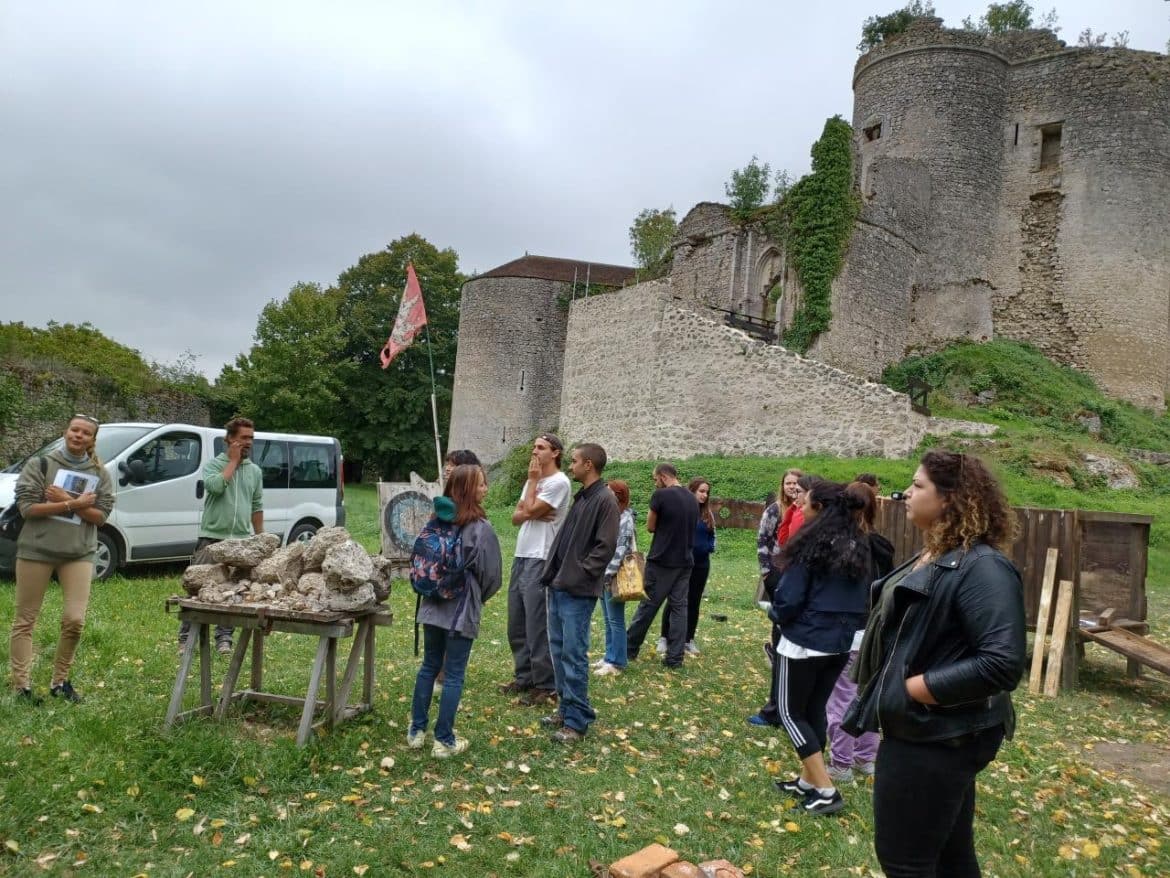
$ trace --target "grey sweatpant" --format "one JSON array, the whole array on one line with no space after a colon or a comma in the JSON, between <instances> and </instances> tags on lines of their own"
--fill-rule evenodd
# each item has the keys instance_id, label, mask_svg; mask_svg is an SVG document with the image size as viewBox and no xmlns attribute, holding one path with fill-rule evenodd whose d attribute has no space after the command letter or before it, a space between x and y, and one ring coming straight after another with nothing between
<instances>
[{"instance_id":1,"label":"grey sweatpant","mask_svg":"<svg viewBox=\"0 0 1170 878\"><path fill-rule=\"evenodd\" d=\"M554 674L550 651L547 624L547 594L540 581L545 564L544 559L516 557L513 562L508 589L508 612L507 633L514 660L514 680L519 687L551 690L555 689Z\"/></svg>"}]
</instances>

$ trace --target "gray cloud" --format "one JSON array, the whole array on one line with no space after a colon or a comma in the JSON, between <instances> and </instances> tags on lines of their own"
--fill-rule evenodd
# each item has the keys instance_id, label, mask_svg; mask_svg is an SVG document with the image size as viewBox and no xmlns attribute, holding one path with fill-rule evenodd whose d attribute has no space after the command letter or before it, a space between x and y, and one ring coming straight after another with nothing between
<instances>
[{"instance_id":1,"label":"gray cloud","mask_svg":"<svg viewBox=\"0 0 1170 878\"><path fill-rule=\"evenodd\" d=\"M459 251L464 270L485 270L527 252L628 263L627 225L642 207L673 205L682 213L698 200L722 198L724 179L753 155L801 174L825 117L851 109L850 80L861 20L885 7L850 1L799 9L763 2L406 4L382 2L205 4L75 3L4 4L0 18L0 320L89 322L152 359L168 363L190 348L210 375L249 346L259 308L300 280L329 283L360 256L412 231ZM1111 4L1107 12L1080 0L1059 8L1066 40L1085 26L1131 31L1134 48L1162 49L1170 32L1166 4L1135 0ZM938 2L939 13L954 25L982 4Z\"/></svg>"}]
</instances>

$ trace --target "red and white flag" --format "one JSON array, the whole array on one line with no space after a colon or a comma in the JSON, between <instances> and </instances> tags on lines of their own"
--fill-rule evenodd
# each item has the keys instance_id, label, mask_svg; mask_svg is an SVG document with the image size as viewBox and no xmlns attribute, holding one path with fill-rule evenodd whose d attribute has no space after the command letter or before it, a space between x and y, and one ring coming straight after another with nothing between
<instances>
[{"instance_id":1,"label":"red and white flag","mask_svg":"<svg viewBox=\"0 0 1170 878\"><path fill-rule=\"evenodd\" d=\"M386 344L381 351L380 356L383 369L387 368L398 353L411 345L415 337L427 323L427 319L421 289L413 265L408 263L406 284L392 332Z\"/></svg>"}]
</instances>

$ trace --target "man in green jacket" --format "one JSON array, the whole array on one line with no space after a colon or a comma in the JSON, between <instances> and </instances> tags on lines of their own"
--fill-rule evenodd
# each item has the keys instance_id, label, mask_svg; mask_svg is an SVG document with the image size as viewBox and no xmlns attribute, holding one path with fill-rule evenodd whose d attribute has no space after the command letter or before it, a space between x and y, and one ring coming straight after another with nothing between
<instances>
[{"instance_id":1,"label":"man in green jacket","mask_svg":"<svg viewBox=\"0 0 1170 878\"><path fill-rule=\"evenodd\" d=\"M198 540L192 560L192 564L213 563L204 553L207 546L227 539L240 538L263 532L263 511L262 507L263 479L262 470L250 458L255 433L253 421L238 416L226 424L226 450L207 463L202 474L206 493ZM226 655L232 651L233 628L227 626L216 626L215 635L218 653ZM181 622L179 632L180 648L185 643L190 627L189 622Z\"/></svg>"}]
</instances>

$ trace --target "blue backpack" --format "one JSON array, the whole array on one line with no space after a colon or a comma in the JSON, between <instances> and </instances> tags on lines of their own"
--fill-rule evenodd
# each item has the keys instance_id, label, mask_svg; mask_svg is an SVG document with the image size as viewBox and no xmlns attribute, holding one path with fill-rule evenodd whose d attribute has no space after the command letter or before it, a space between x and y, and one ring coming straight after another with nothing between
<instances>
[{"instance_id":1,"label":"blue backpack","mask_svg":"<svg viewBox=\"0 0 1170 878\"><path fill-rule=\"evenodd\" d=\"M449 600L461 597L467 588L466 566L463 557L461 528L452 523L443 521L437 517L430 519L416 538L410 560L409 580L413 591L422 598Z\"/></svg>"}]
</instances>

